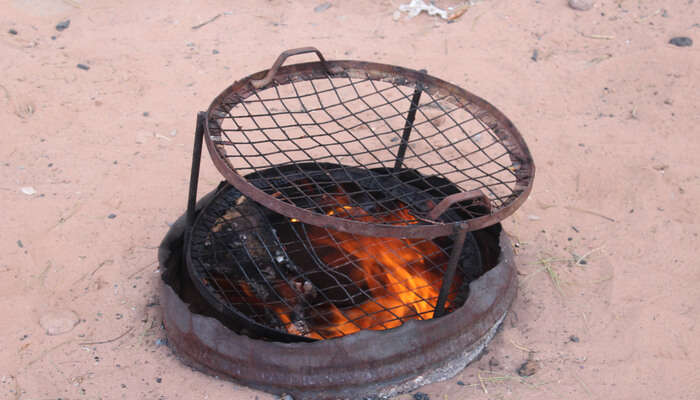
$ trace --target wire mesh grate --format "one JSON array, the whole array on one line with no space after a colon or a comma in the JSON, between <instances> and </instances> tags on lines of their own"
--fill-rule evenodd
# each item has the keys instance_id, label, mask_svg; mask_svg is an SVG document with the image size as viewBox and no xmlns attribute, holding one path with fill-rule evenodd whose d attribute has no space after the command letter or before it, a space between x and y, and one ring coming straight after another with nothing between
<instances>
[{"instance_id":1,"label":"wire mesh grate","mask_svg":"<svg viewBox=\"0 0 700 400\"><path fill-rule=\"evenodd\" d=\"M198 285L230 312L240 314L257 324L281 333L315 339L326 339L343 336L365 329L380 330L396 327L411 319L431 319L451 247L451 239L406 239L369 237L331 230L295 221L260 206L229 186L201 213L193 230L190 243L191 270ZM449 310L459 307L466 299L469 279L466 266L481 265L475 242L471 242L463 252L461 269L450 290Z\"/></svg>"},{"instance_id":2,"label":"wire mesh grate","mask_svg":"<svg viewBox=\"0 0 700 400\"><path fill-rule=\"evenodd\" d=\"M487 212L475 213L472 201L453 201L448 205L466 220L482 217L486 226L505 216L505 209L517 207L516 200L530 187L533 168L528 151L514 127L494 108L479 98L438 79L394 67L391 72L381 71L377 64L344 62L302 64L281 68L270 84L255 90L245 79L235 84L215 100L209 111L206 139L215 162L230 182L240 190L277 211L313 223L310 215L332 224L329 218L350 220L361 224L339 225L338 229L361 234L363 225L394 226L389 236L405 236L409 225L444 225L446 221L432 211L438 204L434 201L456 194L445 189L456 187L458 192L478 193L488 205ZM353 189L356 168L379 171L395 181L395 188L385 188L381 199ZM387 210L380 203L402 201L403 190L393 190L407 184L435 193L430 202L417 206L409 219L405 208ZM351 213L328 214L327 207L365 207L372 201L378 204L370 208L382 218L370 223ZM297 164L316 164L316 174L299 168L293 180L283 179ZM349 204L342 204L332 188L342 188ZM250 191L252 187L263 190L264 196ZM418 93L420 100L412 104ZM410 118L412 108L416 118Z\"/></svg>"}]
</instances>

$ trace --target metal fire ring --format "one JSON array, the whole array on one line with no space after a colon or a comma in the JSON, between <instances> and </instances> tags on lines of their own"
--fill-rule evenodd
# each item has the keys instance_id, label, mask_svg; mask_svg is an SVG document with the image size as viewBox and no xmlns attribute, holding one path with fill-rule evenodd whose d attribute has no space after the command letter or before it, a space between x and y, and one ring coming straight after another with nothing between
<instances>
[{"instance_id":1,"label":"metal fire ring","mask_svg":"<svg viewBox=\"0 0 700 400\"><path fill-rule=\"evenodd\" d=\"M463 306L442 318L422 321L410 321L397 328L385 331L364 331L337 339L310 343L284 343L256 340L233 332L212 316L197 291L192 289L182 258L183 235L186 229L185 218L181 217L168 232L159 249L159 260L163 276L162 297L164 320L169 344L186 363L206 372L228 378L244 385L278 394L289 393L296 399L386 398L410 391L422 385L454 376L479 355L496 332L516 295L517 285L514 256L508 236L497 225L487 229L488 242L500 246L496 266L470 284L472 294ZM199 201L206 204L210 195Z\"/></svg>"},{"instance_id":2,"label":"metal fire ring","mask_svg":"<svg viewBox=\"0 0 700 400\"><path fill-rule=\"evenodd\" d=\"M448 235L460 230L472 231L492 225L510 215L523 203L531 191L535 170L532 158L522 137L511 121L490 103L461 88L422 72L391 65L356 61L327 61L317 49L308 47L283 52L270 69L253 74L232 84L213 101L206 113L204 137L213 162L229 183L251 199L281 214L313 225L351 233L382 237L431 238ZM395 218L396 209L384 211L391 219L369 222L357 219L348 214L329 214L323 209L334 189L316 182L313 177L303 176L295 181L277 179L275 175L255 174L259 171L287 167L307 162L373 169L384 169L386 175L397 177L416 172L415 185L444 195L439 203L419 204L425 211L410 219ZM321 61L281 66L289 56L314 52ZM456 184L460 191L456 193L441 193L442 187L432 179L443 179ZM440 218L450 208L466 216L460 221L445 221ZM375 208L380 210L383 202L394 201L401 205L401 197L385 197L376 200ZM474 204L486 205L487 212L473 213ZM367 193L354 193L350 189L349 198L373 196ZM336 181L338 187L346 187L352 179ZM338 170L331 170L328 175L337 175Z\"/></svg>"}]
</instances>

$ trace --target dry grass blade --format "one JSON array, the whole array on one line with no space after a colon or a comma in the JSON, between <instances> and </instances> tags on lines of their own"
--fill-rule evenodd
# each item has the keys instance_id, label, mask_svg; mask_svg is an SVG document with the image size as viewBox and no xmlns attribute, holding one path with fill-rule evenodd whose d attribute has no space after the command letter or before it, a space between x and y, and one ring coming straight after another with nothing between
<instances>
[{"instance_id":1,"label":"dry grass blade","mask_svg":"<svg viewBox=\"0 0 700 400\"><path fill-rule=\"evenodd\" d=\"M597 248L595 248L587 252L582 256L577 259L576 264L577 265L582 265L582 262L590 255L595 252L604 248L604 245Z\"/></svg>"},{"instance_id":2,"label":"dry grass blade","mask_svg":"<svg viewBox=\"0 0 700 400\"><path fill-rule=\"evenodd\" d=\"M597 216L612 222L616 222L616 220L612 218L597 212L583 209L571 206L564 206L567 210L579 212Z\"/></svg>"},{"instance_id":3,"label":"dry grass blade","mask_svg":"<svg viewBox=\"0 0 700 400\"><path fill-rule=\"evenodd\" d=\"M114 338L100 341L87 342L83 342L79 343L79 345L84 346L103 344L114 342L122 338L128 334L133 330L133 327L129 327L125 332Z\"/></svg>"},{"instance_id":4,"label":"dry grass blade","mask_svg":"<svg viewBox=\"0 0 700 400\"><path fill-rule=\"evenodd\" d=\"M534 351L523 346L511 339L508 340L518 349L528 353L534 353Z\"/></svg>"},{"instance_id":5,"label":"dry grass blade","mask_svg":"<svg viewBox=\"0 0 700 400\"><path fill-rule=\"evenodd\" d=\"M480 372L477 375L482 389L485 394L488 394L488 391L484 383L483 377L482 379Z\"/></svg>"}]
</instances>

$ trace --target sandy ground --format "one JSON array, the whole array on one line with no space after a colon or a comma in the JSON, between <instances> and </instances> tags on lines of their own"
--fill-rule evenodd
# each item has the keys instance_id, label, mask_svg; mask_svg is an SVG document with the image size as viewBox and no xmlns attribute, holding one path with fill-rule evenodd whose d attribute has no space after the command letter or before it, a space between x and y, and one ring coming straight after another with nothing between
<instances>
[{"instance_id":1,"label":"sandy ground","mask_svg":"<svg viewBox=\"0 0 700 400\"><path fill-rule=\"evenodd\" d=\"M0 223L0 399L270 399L274 397L197 373L180 364L165 345L157 296L156 247L172 221L184 211L195 115L234 80L267 67L285 49L314 44L331 59L373 60L427 71L490 100L515 122L527 140L538 167L533 195L504 225L519 243L520 292L504 327L483 358L451 380L421 388L433 399L700 399L700 285L698 203L700 199L700 4L692 0L604 0L585 13L568 8L565 0L480 1L453 25L424 15L411 20L391 20L400 1L334 1L326 11L313 12L319 1L174 1L0 0ZM209 192L221 179L205 155L200 188ZM533 376L521 379L515 371L531 354L538 367ZM696 42L689 48L667 44L673 36L689 36ZM227 13L199 30L191 27L221 13ZM54 26L66 18L72 23L61 33ZM22 194L22 187L34 187L36 194ZM80 321L72 327L71 311Z\"/></svg>"}]
</instances>

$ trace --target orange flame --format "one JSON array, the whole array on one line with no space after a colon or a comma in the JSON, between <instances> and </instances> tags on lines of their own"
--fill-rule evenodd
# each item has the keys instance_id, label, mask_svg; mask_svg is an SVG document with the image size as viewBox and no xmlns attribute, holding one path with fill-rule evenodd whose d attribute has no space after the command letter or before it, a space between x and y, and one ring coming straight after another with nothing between
<instances>
[{"instance_id":1,"label":"orange flame","mask_svg":"<svg viewBox=\"0 0 700 400\"><path fill-rule=\"evenodd\" d=\"M435 268L446 265L447 257L433 241L428 240L381 238L357 235L309 226L309 238L316 249L323 246L339 250L321 257L325 264L332 268L348 264L348 259L352 259L357 267L350 274L354 282L362 282L371 296L369 300L343 311L331 304L327 322L318 326L313 329L322 332L323 336L313 333L308 336L319 339L343 336L363 329L382 330L399 326L407 319L431 319L442 281L441 268ZM405 207L381 218L368 214L363 208L348 206L347 198L338 195L335 199L340 205L332 208L326 214L372 223L409 224L405 221L417 221Z\"/></svg>"},{"instance_id":2,"label":"orange flame","mask_svg":"<svg viewBox=\"0 0 700 400\"><path fill-rule=\"evenodd\" d=\"M310 242L328 268L348 276L355 286L353 296L362 300L359 304L337 306L329 301L315 305L314 315L306 315L301 328L294 320L300 316L283 303L267 304L258 299L247 283L239 282L248 303L266 307L274 312L289 333L317 339L326 339L348 335L364 329L383 330L397 327L409 319L423 320L432 318L442 280L442 274L447 263L447 254L432 240L416 239L382 238L356 235L308 225L307 230ZM326 214L371 223L412 224L418 220L404 207L379 217L370 214L362 208L350 206L346 195L335 195L324 200L336 205L327 208ZM301 304L302 299L299 291L280 281L273 283L274 289L289 304ZM460 287L461 279L456 275L452 287ZM447 306L454 300L455 294L451 293L447 300ZM318 287L319 291L324 292L324 287ZM290 222L299 222L295 218Z\"/></svg>"}]
</instances>

